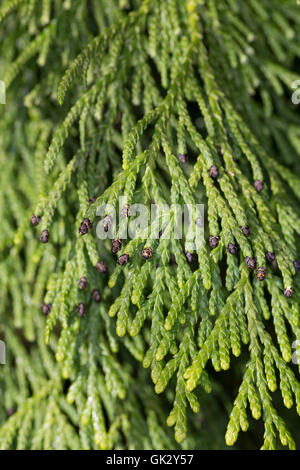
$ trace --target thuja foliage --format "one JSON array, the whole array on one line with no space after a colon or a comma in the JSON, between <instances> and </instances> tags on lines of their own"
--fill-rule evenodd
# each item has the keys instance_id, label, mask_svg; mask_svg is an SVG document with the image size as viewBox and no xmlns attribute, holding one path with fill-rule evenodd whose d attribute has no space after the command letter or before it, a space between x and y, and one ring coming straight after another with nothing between
<instances>
[{"instance_id":1,"label":"thuja foliage","mask_svg":"<svg viewBox=\"0 0 300 470\"><path fill-rule=\"evenodd\" d=\"M299 251L300 217L299 114L290 99L292 82L298 78L296 73L300 49L300 12L295 0L2 0L0 8L0 78L6 85L6 105L1 105L0 160L1 229L0 234L0 327L7 346L7 364L0 369L0 449L128 449L219 448L234 445L243 430L256 435L255 445L264 449L295 448L300 400L299 374L291 345L299 336ZM173 238L117 240L98 240L95 229L98 223L111 224L110 213L101 221L96 208L107 202L121 210L121 224L131 221L130 206L137 202L145 204L205 204L205 243L194 253L185 253L184 241ZM119 196L127 197L125 207L118 207ZM231 393L224 377L233 383Z\"/></svg>"}]
</instances>

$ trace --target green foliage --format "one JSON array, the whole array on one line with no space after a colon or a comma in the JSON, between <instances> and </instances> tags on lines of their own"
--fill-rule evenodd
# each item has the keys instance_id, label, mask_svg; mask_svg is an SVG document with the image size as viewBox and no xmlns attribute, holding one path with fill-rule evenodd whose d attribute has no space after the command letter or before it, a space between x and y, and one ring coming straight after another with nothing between
<instances>
[{"instance_id":1,"label":"green foliage","mask_svg":"<svg viewBox=\"0 0 300 470\"><path fill-rule=\"evenodd\" d=\"M0 216L0 332L4 334L7 347L7 364L0 369L0 449L214 449L236 444L240 432L254 427L251 417L262 422L263 433L247 444L265 449L295 448L296 412L300 414L300 373L292 362L292 342L300 337L299 311L300 283L294 264L299 252L300 216L299 116L290 98L300 50L300 10L294 0L91 0L54 0L30 1L4 0L0 7L0 77L7 86L6 105L1 108L0 135ZM154 241L140 233L138 238L125 240L118 255L130 254L129 262L121 267L108 241L96 238L97 208L103 203L117 205L120 195L129 203L158 204L205 204L205 236L219 237L218 246L212 249L206 241L189 264L181 240L160 238ZM246 266L245 257L255 258L257 267L267 270L263 282ZM84 218L90 218L94 228L82 237L78 230ZM141 255L143 248L152 246L153 256L146 262ZM50 231L49 243L42 245L39 239L42 230ZM95 267L100 259L107 265L108 273L99 273ZM42 218L38 227L29 227L32 213ZM40 312L42 303L53 305L46 319ZM95 302L90 295L95 287L101 292L101 303ZM77 280L87 277L87 289L79 290ZM85 305L85 316L75 313L79 302ZM212 164L218 168L217 180L210 177ZM277 256L272 265L265 257L268 251ZM188 162L181 165L178 154L187 154ZM225 375L231 378L234 390L226 387ZM237 255L227 251L229 243L238 249ZM256 181L264 181L263 191L255 189ZM249 237L240 229L250 226ZM134 218L128 214L119 225ZM7 410L16 411L8 418ZM293 289L293 296L283 295Z\"/></svg>"}]
</instances>

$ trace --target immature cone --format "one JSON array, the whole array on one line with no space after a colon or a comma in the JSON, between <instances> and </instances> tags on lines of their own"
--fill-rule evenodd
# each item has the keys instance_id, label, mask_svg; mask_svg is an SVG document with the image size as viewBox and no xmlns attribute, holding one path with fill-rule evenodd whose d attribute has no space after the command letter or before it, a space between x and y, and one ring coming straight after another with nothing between
<instances>
[{"instance_id":1,"label":"immature cone","mask_svg":"<svg viewBox=\"0 0 300 470\"><path fill-rule=\"evenodd\" d=\"M92 224L89 218L84 218L83 223L87 226L89 230L92 228Z\"/></svg>"},{"instance_id":2,"label":"immature cone","mask_svg":"<svg viewBox=\"0 0 300 470\"><path fill-rule=\"evenodd\" d=\"M101 295L98 289L94 288L96 289L93 289L91 294L93 301L97 302L98 304L101 300Z\"/></svg>"},{"instance_id":3,"label":"immature cone","mask_svg":"<svg viewBox=\"0 0 300 470\"><path fill-rule=\"evenodd\" d=\"M89 200L89 204L92 204L96 201L97 197L96 196L92 196Z\"/></svg>"},{"instance_id":4,"label":"immature cone","mask_svg":"<svg viewBox=\"0 0 300 470\"><path fill-rule=\"evenodd\" d=\"M229 243L227 248L229 253L233 255L236 255L238 250L237 246L231 243Z\"/></svg>"},{"instance_id":5,"label":"immature cone","mask_svg":"<svg viewBox=\"0 0 300 470\"><path fill-rule=\"evenodd\" d=\"M246 264L249 269L254 270L256 267L256 262L255 258L252 258L247 256L245 260Z\"/></svg>"},{"instance_id":6,"label":"immature cone","mask_svg":"<svg viewBox=\"0 0 300 470\"><path fill-rule=\"evenodd\" d=\"M214 180L216 180L218 176L218 170L216 166L217 165L212 165L209 170L209 173L210 177Z\"/></svg>"},{"instance_id":7,"label":"immature cone","mask_svg":"<svg viewBox=\"0 0 300 470\"><path fill-rule=\"evenodd\" d=\"M86 288L87 286L87 282L88 284L86 276L82 276L79 280L78 282L78 286L80 290L82 290Z\"/></svg>"},{"instance_id":8,"label":"immature cone","mask_svg":"<svg viewBox=\"0 0 300 470\"><path fill-rule=\"evenodd\" d=\"M212 249L216 248L217 247L219 243L220 237L211 235L210 237L209 235L209 244Z\"/></svg>"},{"instance_id":9,"label":"immature cone","mask_svg":"<svg viewBox=\"0 0 300 470\"><path fill-rule=\"evenodd\" d=\"M264 182L260 180L257 180L254 182L254 186L257 192L261 192L263 190L264 186Z\"/></svg>"},{"instance_id":10,"label":"immature cone","mask_svg":"<svg viewBox=\"0 0 300 470\"><path fill-rule=\"evenodd\" d=\"M12 416L15 412L15 409L13 408L8 408L6 411L6 413L8 417Z\"/></svg>"},{"instance_id":11,"label":"immature cone","mask_svg":"<svg viewBox=\"0 0 300 470\"><path fill-rule=\"evenodd\" d=\"M147 260L151 258L153 253L151 248L149 247L147 247L143 249L142 254L143 259Z\"/></svg>"},{"instance_id":12,"label":"immature cone","mask_svg":"<svg viewBox=\"0 0 300 470\"><path fill-rule=\"evenodd\" d=\"M266 256L267 262L268 260L271 264L275 259L275 254L269 251L267 251Z\"/></svg>"},{"instance_id":13,"label":"immature cone","mask_svg":"<svg viewBox=\"0 0 300 470\"><path fill-rule=\"evenodd\" d=\"M110 215L106 215L103 220L103 225L105 233L106 232L111 228L112 224L112 217Z\"/></svg>"},{"instance_id":14,"label":"immature cone","mask_svg":"<svg viewBox=\"0 0 300 470\"><path fill-rule=\"evenodd\" d=\"M290 298L293 294L293 288L291 287L286 287L288 288L284 289L284 295L288 298Z\"/></svg>"},{"instance_id":15,"label":"immature cone","mask_svg":"<svg viewBox=\"0 0 300 470\"><path fill-rule=\"evenodd\" d=\"M130 258L129 254L124 253L124 254L119 257L117 261L118 264L120 265L124 265L128 263Z\"/></svg>"},{"instance_id":16,"label":"immature cone","mask_svg":"<svg viewBox=\"0 0 300 470\"><path fill-rule=\"evenodd\" d=\"M203 228L204 226L204 222L202 218L201 217L197 217L196 220L196 226L200 228Z\"/></svg>"},{"instance_id":17,"label":"immature cone","mask_svg":"<svg viewBox=\"0 0 300 470\"><path fill-rule=\"evenodd\" d=\"M96 265L96 267L97 271L101 273L105 273L107 272L107 268L106 264L102 261L98 261Z\"/></svg>"},{"instance_id":18,"label":"immature cone","mask_svg":"<svg viewBox=\"0 0 300 470\"><path fill-rule=\"evenodd\" d=\"M264 267L259 267L256 273L256 276L258 280L263 281L265 279L266 275L266 271Z\"/></svg>"},{"instance_id":19,"label":"immature cone","mask_svg":"<svg viewBox=\"0 0 300 470\"><path fill-rule=\"evenodd\" d=\"M112 241L111 252L114 254L121 250L122 245L122 241L119 239L113 239Z\"/></svg>"},{"instance_id":20,"label":"immature cone","mask_svg":"<svg viewBox=\"0 0 300 470\"><path fill-rule=\"evenodd\" d=\"M84 304L85 303L80 302L77 306L76 309L77 314L81 317L83 317L86 313L86 308Z\"/></svg>"},{"instance_id":21,"label":"immature cone","mask_svg":"<svg viewBox=\"0 0 300 470\"><path fill-rule=\"evenodd\" d=\"M180 153L178 156L178 158L181 164L185 164L187 161L187 155L183 154Z\"/></svg>"},{"instance_id":22,"label":"immature cone","mask_svg":"<svg viewBox=\"0 0 300 470\"><path fill-rule=\"evenodd\" d=\"M49 231L47 230L43 230L41 235L40 237L40 241L43 243L48 243L49 239Z\"/></svg>"},{"instance_id":23,"label":"immature cone","mask_svg":"<svg viewBox=\"0 0 300 470\"><path fill-rule=\"evenodd\" d=\"M248 237L250 234L250 230L249 226L244 226L246 227L240 227L243 234Z\"/></svg>"},{"instance_id":24,"label":"immature cone","mask_svg":"<svg viewBox=\"0 0 300 470\"><path fill-rule=\"evenodd\" d=\"M46 316L50 313L52 306L52 304L47 304L43 303L41 309L43 314Z\"/></svg>"},{"instance_id":25,"label":"immature cone","mask_svg":"<svg viewBox=\"0 0 300 470\"><path fill-rule=\"evenodd\" d=\"M85 218L82 222L79 229L79 233L82 235L86 234L92 228L92 224L90 220L91 219Z\"/></svg>"},{"instance_id":26,"label":"immature cone","mask_svg":"<svg viewBox=\"0 0 300 470\"><path fill-rule=\"evenodd\" d=\"M32 215L31 218L31 225L33 226L37 226L40 222L40 217L36 215Z\"/></svg>"},{"instance_id":27,"label":"immature cone","mask_svg":"<svg viewBox=\"0 0 300 470\"><path fill-rule=\"evenodd\" d=\"M82 236L83 235L87 234L89 229L88 230L88 226L84 223L82 222L79 228L79 232Z\"/></svg>"},{"instance_id":28,"label":"immature cone","mask_svg":"<svg viewBox=\"0 0 300 470\"><path fill-rule=\"evenodd\" d=\"M190 262L190 265L193 261L193 257L194 258L192 253L188 252L186 252L186 258L189 264Z\"/></svg>"},{"instance_id":29,"label":"immature cone","mask_svg":"<svg viewBox=\"0 0 300 470\"><path fill-rule=\"evenodd\" d=\"M124 217L128 217L130 212L130 206L129 204L125 204L122 208L121 211L121 215Z\"/></svg>"}]
</instances>

